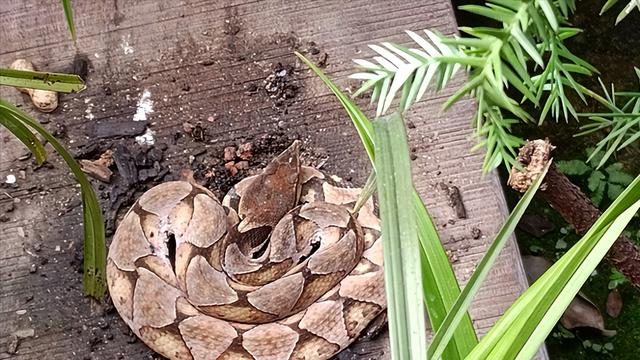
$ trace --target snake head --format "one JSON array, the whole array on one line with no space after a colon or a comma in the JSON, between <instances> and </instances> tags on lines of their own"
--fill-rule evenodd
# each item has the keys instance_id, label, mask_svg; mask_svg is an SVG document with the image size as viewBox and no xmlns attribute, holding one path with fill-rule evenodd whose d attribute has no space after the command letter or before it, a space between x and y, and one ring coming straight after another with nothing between
<instances>
[{"instance_id":1,"label":"snake head","mask_svg":"<svg viewBox=\"0 0 640 360\"><path fill-rule=\"evenodd\" d=\"M273 228L280 218L290 210L296 204L299 184L300 164L299 155L300 141L296 140L291 146L274 159L254 181L248 186L239 202L238 212L243 221L237 227L239 232L245 232L259 227L268 226Z\"/></svg>"}]
</instances>

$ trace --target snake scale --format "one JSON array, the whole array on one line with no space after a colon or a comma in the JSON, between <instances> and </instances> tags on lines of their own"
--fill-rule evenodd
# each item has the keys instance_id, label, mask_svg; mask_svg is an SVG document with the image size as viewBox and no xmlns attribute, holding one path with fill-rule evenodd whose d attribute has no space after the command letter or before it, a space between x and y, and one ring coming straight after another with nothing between
<instances>
[{"instance_id":1,"label":"snake scale","mask_svg":"<svg viewBox=\"0 0 640 360\"><path fill-rule=\"evenodd\" d=\"M382 243L380 239L380 224L370 199L356 215L350 212L361 190L333 187L317 169L300 165L299 152L300 141L296 141L259 174L242 180L225 197L222 203L208 190L198 185L183 181L168 182L155 186L141 196L120 222L108 253L107 278L111 297L120 315L137 336L158 353L170 359L255 359L260 360L327 359L344 349L386 306L384 287Z\"/></svg>"}]
</instances>

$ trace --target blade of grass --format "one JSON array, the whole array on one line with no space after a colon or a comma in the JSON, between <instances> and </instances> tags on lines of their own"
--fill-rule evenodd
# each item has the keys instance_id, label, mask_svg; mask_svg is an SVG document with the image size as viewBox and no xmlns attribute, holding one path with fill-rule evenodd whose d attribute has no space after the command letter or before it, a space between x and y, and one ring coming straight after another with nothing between
<instances>
[{"instance_id":1,"label":"blade of grass","mask_svg":"<svg viewBox=\"0 0 640 360\"><path fill-rule=\"evenodd\" d=\"M406 190L412 187L411 170L409 160L409 151L403 121L398 112L375 120L373 124L376 145L375 150L378 175L378 188L385 268L384 274L387 297L392 358L397 360L412 359L424 359L426 355L426 345L424 308L422 294L421 262L414 210L406 205L411 199L411 193Z\"/></svg>"},{"instance_id":2,"label":"blade of grass","mask_svg":"<svg viewBox=\"0 0 640 360\"><path fill-rule=\"evenodd\" d=\"M85 83L80 76L76 75L19 70L2 68L0 71L0 85L4 85L27 88L40 89L66 93L82 91L85 87Z\"/></svg>"},{"instance_id":3,"label":"blade of grass","mask_svg":"<svg viewBox=\"0 0 640 360\"><path fill-rule=\"evenodd\" d=\"M594 253L594 249L607 230L611 228L612 224L624 211L637 205L640 200L640 176L638 176L594 224L586 235L575 245L522 295L502 317L469 355L469 360L493 358L506 359L514 359L522 347L528 342L534 331L538 326L554 326L557 321L545 320L551 323L541 324L544 316L551 311L559 315L563 312L565 307L558 305L551 309L551 307L560 296L563 289L570 283L576 283L580 285L585 282L575 276L586 259ZM598 259L602 259L606 254L608 247L598 251ZM608 237L603 241L610 245L618 236L612 233L612 239ZM590 274L598 263L596 261L588 272ZM563 297L570 295L564 292L562 301L568 301ZM526 346L534 346L533 342Z\"/></svg>"},{"instance_id":4,"label":"blade of grass","mask_svg":"<svg viewBox=\"0 0 640 360\"><path fill-rule=\"evenodd\" d=\"M415 212L422 258L423 292L429 318L434 332L438 331L449 310L454 303L460 292L459 286L454 273L435 227L417 191L414 188L412 201ZM471 320L466 311L459 325L455 330L453 337L443 352L442 359L463 359L474 347L478 342Z\"/></svg>"},{"instance_id":5,"label":"blade of grass","mask_svg":"<svg viewBox=\"0 0 640 360\"><path fill-rule=\"evenodd\" d=\"M76 37L74 23L72 9L70 4L70 0L61 0L64 9L65 15L70 32L73 40L75 41Z\"/></svg>"},{"instance_id":6,"label":"blade of grass","mask_svg":"<svg viewBox=\"0 0 640 360\"><path fill-rule=\"evenodd\" d=\"M35 135L17 118L9 111L5 110L5 102L3 99L0 108L0 125L4 126L20 140L34 155L38 164L41 165L46 159L46 152L43 145Z\"/></svg>"},{"instance_id":7,"label":"blade of grass","mask_svg":"<svg viewBox=\"0 0 640 360\"><path fill-rule=\"evenodd\" d=\"M443 322L441 327L436 333L433 340L428 349L428 359L438 359L441 355L444 349L463 316L466 312L470 303L477 292L493 264L514 230L543 180L550 165L549 162L515 207L485 254L477 266L473 274L451 308Z\"/></svg>"},{"instance_id":8,"label":"blade of grass","mask_svg":"<svg viewBox=\"0 0 640 360\"><path fill-rule=\"evenodd\" d=\"M86 296L92 296L97 299L101 299L105 292L106 253L104 222L100 206L96 198L91 184L75 160L67 151L41 124L19 109L0 98L0 104L7 113L34 129L46 139L62 157L71 169L81 187L83 210L84 232L84 292Z\"/></svg>"},{"instance_id":9,"label":"blade of grass","mask_svg":"<svg viewBox=\"0 0 640 360\"><path fill-rule=\"evenodd\" d=\"M414 188L412 201L415 213L418 229L418 235L425 260L422 264L423 280L423 290L430 320L435 332L445 317L448 309L452 306L460 292L458 284L452 268L432 221L419 195ZM312 63L300 54L295 54L312 69L325 83L333 92L342 104L353 122L360 136L375 169L375 157L372 124L349 97L344 94ZM478 342L469 316L466 314L456 331L450 344L442 359L448 360L463 359Z\"/></svg>"},{"instance_id":10,"label":"blade of grass","mask_svg":"<svg viewBox=\"0 0 640 360\"><path fill-rule=\"evenodd\" d=\"M601 238L585 260L577 270L572 278L566 285L548 310L539 322L534 330L520 351L516 359L523 360L532 358L538 348L546 338L576 295L613 244L632 218L640 208L640 201L637 201L633 206L629 208L617 218Z\"/></svg>"}]
</instances>

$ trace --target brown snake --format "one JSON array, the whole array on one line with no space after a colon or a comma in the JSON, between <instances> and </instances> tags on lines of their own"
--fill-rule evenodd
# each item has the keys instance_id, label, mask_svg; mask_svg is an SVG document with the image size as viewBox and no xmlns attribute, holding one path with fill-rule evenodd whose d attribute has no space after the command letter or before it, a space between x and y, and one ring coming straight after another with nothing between
<instances>
[{"instance_id":1,"label":"brown snake","mask_svg":"<svg viewBox=\"0 0 640 360\"><path fill-rule=\"evenodd\" d=\"M198 185L180 181L159 184L142 195L121 221L109 250L107 269L108 286L114 303L121 316L138 337L157 352L171 359L255 359L259 360L294 359L327 359L344 349L386 306L383 275L383 260L379 220L374 214L371 199L356 215L350 212L361 189L342 189L330 185L318 170L300 165L298 140L293 145L273 160L261 174L244 179L232 189L221 204L210 191Z\"/></svg>"}]
</instances>

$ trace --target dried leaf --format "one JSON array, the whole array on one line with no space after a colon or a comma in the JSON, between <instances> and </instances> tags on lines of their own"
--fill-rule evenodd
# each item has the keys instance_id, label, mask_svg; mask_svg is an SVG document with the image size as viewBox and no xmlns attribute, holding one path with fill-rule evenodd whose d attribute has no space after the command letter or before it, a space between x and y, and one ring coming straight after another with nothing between
<instances>
[{"instance_id":1,"label":"dried leaf","mask_svg":"<svg viewBox=\"0 0 640 360\"><path fill-rule=\"evenodd\" d=\"M613 289L609 294L607 298L606 307L606 311L609 316L613 318L617 318L620 314L623 305L622 298L618 290L619 289Z\"/></svg>"}]
</instances>

